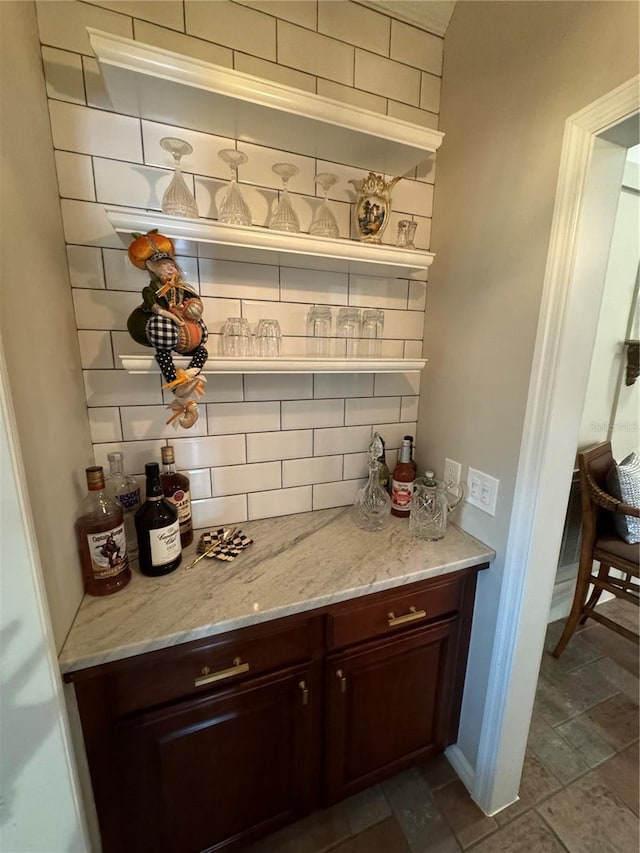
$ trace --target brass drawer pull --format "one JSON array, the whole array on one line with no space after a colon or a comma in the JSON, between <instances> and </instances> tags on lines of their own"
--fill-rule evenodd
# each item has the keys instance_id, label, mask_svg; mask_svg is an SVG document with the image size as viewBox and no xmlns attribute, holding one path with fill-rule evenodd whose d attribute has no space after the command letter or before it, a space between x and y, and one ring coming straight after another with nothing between
<instances>
[{"instance_id":1,"label":"brass drawer pull","mask_svg":"<svg viewBox=\"0 0 640 853\"><path fill-rule=\"evenodd\" d=\"M346 687L347 681L342 669L336 670L336 676L340 679L341 685L341 692L346 694Z\"/></svg>"},{"instance_id":2,"label":"brass drawer pull","mask_svg":"<svg viewBox=\"0 0 640 853\"><path fill-rule=\"evenodd\" d=\"M216 682L249 671L249 663L242 663L240 657L236 657L233 662L234 666L230 668L211 673L208 667L203 667L201 676L195 679L194 686L197 687Z\"/></svg>"},{"instance_id":3,"label":"brass drawer pull","mask_svg":"<svg viewBox=\"0 0 640 853\"><path fill-rule=\"evenodd\" d=\"M388 621L389 627L393 627L426 618L426 610L418 610L414 607L410 607L408 613L404 615L396 617L393 611L389 612L388 617Z\"/></svg>"},{"instance_id":4,"label":"brass drawer pull","mask_svg":"<svg viewBox=\"0 0 640 853\"><path fill-rule=\"evenodd\" d=\"M298 686L302 693L302 704L307 706L309 695L309 690L304 680L299 682Z\"/></svg>"}]
</instances>

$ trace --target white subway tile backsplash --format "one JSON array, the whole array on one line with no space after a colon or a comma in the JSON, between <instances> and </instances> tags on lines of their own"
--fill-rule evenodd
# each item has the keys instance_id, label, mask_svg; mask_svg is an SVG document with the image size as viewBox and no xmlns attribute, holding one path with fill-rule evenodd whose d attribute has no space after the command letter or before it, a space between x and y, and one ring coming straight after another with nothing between
<instances>
[{"instance_id":1,"label":"white subway tile backsplash","mask_svg":"<svg viewBox=\"0 0 640 853\"><path fill-rule=\"evenodd\" d=\"M349 282L349 305L360 307L374 307L386 309L405 309L407 305L408 282L403 279L395 279L351 274Z\"/></svg>"},{"instance_id":2,"label":"white subway tile backsplash","mask_svg":"<svg viewBox=\"0 0 640 853\"><path fill-rule=\"evenodd\" d=\"M166 422L175 413L163 405L159 406L147 405L121 407L121 416L123 431L123 436L126 441L143 440L158 438L173 438L176 434L176 426ZM207 423L205 407L201 405L198 419L194 425L189 428L190 436L207 436Z\"/></svg>"},{"instance_id":3,"label":"white subway tile backsplash","mask_svg":"<svg viewBox=\"0 0 640 853\"><path fill-rule=\"evenodd\" d=\"M310 511L312 507L312 486L303 486L301 487L253 493L247 494L248 504L248 520L273 517Z\"/></svg>"},{"instance_id":4,"label":"white subway tile backsplash","mask_svg":"<svg viewBox=\"0 0 640 853\"><path fill-rule=\"evenodd\" d=\"M206 325L210 335L216 334L220 334L223 326L227 318L241 316L241 304L240 300L209 298L211 297L202 297L203 309L203 319ZM206 343L211 354L216 352L210 337L210 342Z\"/></svg>"},{"instance_id":5,"label":"white subway tile backsplash","mask_svg":"<svg viewBox=\"0 0 640 853\"><path fill-rule=\"evenodd\" d=\"M348 85L353 85L354 81L353 67L354 47L345 43L304 29L278 20L278 63ZM370 88L362 85L358 88Z\"/></svg>"},{"instance_id":6,"label":"white subway tile backsplash","mask_svg":"<svg viewBox=\"0 0 640 853\"><path fill-rule=\"evenodd\" d=\"M382 423L373 425L373 431L377 431L385 441L387 452L387 461L391 471L392 466L389 460L390 456L389 451L396 450L401 447L402 440L406 434L416 436L416 422L402 422L398 423Z\"/></svg>"},{"instance_id":7,"label":"white subway tile backsplash","mask_svg":"<svg viewBox=\"0 0 640 853\"><path fill-rule=\"evenodd\" d=\"M100 72L97 60L83 55L82 62L87 105L96 108L113 112L114 108L109 95L102 75Z\"/></svg>"},{"instance_id":8,"label":"white subway tile backsplash","mask_svg":"<svg viewBox=\"0 0 640 853\"><path fill-rule=\"evenodd\" d=\"M214 12L208 4L190 0L185 1L186 33L270 60L276 60L276 21L273 17L225 0L217 0Z\"/></svg>"},{"instance_id":9,"label":"white subway tile backsplash","mask_svg":"<svg viewBox=\"0 0 640 853\"><path fill-rule=\"evenodd\" d=\"M71 286L75 288L101 289L105 287L105 281L102 261L101 250L95 247L67 245L67 256Z\"/></svg>"},{"instance_id":10,"label":"white subway tile backsplash","mask_svg":"<svg viewBox=\"0 0 640 853\"><path fill-rule=\"evenodd\" d=\"M312 75L286 67L270 61L235 51L234 60L234 68L239 71L257 77L279 83L312 93L316 93L316 78Z\"/></svg>"},{"instance_id":11,"label":"white subway tile backsplash","mask_svg":"<svg viewBox=\"0 0 640 853\"><path fill-rule=\"evenodd\" d=\"M140 304L140 295L133 293L120 293L103 290L95 290L73 289L73 298L77 327L81 329L105 330L116 329L127 329L127 319L132 310Z\"/></svg>"},{"instance_id":12,"label":"white subway tile backsplash","mask_svg":"<svg viewBox=\"0 0 640 853\"><path fill-rule=\"evenodd\" d=\"M180 30L184 29L183 5L181 0L117 0L117 4L109 0L87 0L95 5L110 8L116 8L119 12L133 17L151 21L161 26Z\"/></svg>"},{"instance_id":13,"label":"white subway tile backsplash","mask_svg":"<svg viewBox=\"0 0 640 853\"><path fill-rule=\"evenodd\" d=\"M102 444L94 444L95 465L100 465L107 471L109 470L108 453L119 451L123 453L123 462L125 471L130 474L140 476L144 474L145 463L161 461L161 447L167 442L157 441L113 442Z\"/></svg>"},{"instance_id":14,"label":"white subway tile backsplash","mask_svg":"<svg viewBox=\"0 0 640 853\"><path fill-rule=\"evenodd\" d=\"M417 421L418 417L419 397L417 396L406 396L402 397L400 419L403 421Z\"/></svg>"},{"instance_id":15,"label":"white subway tile backsplash","mask_svg":"<svg viewBox=\"0 0 640 853\"><path fill-rule=\"evenodd\" d=\"M400 311L390 310L385 312L384 335L385 338L417 340L422 340L423 336L424 318L424 312L414 311Z\"/></svg>"},{"instance_id":16,"label":"white subway tile backsplash","mask_svg":"<svg viewBox=\"0 0 640 853\"><path fill-rule=\"evenodd\" d=\"M366 480L347 480L338 482L313 485L313 509L318 510L332 507L347 506L352 505L358 491L364 484Z\"/></svg>"},{"instance_id":17,"label":"white subway tile backsplash","mask_svg":"<svg viewBox=\"0 0 640 853\"><path fill-rule=\"evenodd\" d=\"M375 374L375 396L399 396L415 394L419 394L420 380L420 375L416 373L408 373L404 374Z\"/></svg>"},{"instance_id":18,"label":"white subway tile backsplash","mask_svg":"<svg viewBox=\"0 0 640 853\"><path fill-rule=\"evenodd\" d=\"M314 456L320 456L344 453L359 452L367 449L371 441L372 431L371 426L354 426L348 427L318 429L314 430L314 447L313 452Z\"/></svg>"},{"instance_id":19,"label":"white subway tile backsplash","mask_svg":"<svg viewBox=\"0 0 640 853\"><path fill-rule=\"evenodd\" d=\"M53 48L43 47L42 55L47 94L49 98L84 104L85 98L81 56Z\"/></svg>"},{"instance_id":20,"label":"white subway tile backsplash","mask_svg":"<svg viewBox=\"0 0 640 853\"><path fill-rule=\"evenodd\" d=\"M150 405L162 403L161 378L158 374L129 374L123 371L109 370L84 370L83 374L88 407Z\"/></svg>"},{"instance_id":21,"label":"white subway tile backsplash","mask_svg":"<svg viewBox=\"0 0 640 853\"><path fill-rule=\"evenodd\" d=\"M443 47L444 39L399 21L391 20L391 49L390 54L392 58L435 75L442 75Z\"/></svg>"},{"instance_id":22,"label":"white subway tile backsplash","mask_svg":"<svg viewBox=\"0 0 640 853\"><path fill-rule=\"evenodd\" d=\"M313 377L309 374L290 375L284 374L247 374L244 379L245 399L249 401L268 400L293 400L308 399L313 396Z\"/></svg>"},{"instance_id":23,"label":"white subway tile backsplash","mask_svg":"<svg viewBox=\"0 0 640 853\"><path fill-rule=\"evenodd\" d=\"M400 181L394 188L392 200L392 209L408 216L419 215L427 217L431 217L432 213L433 199L433 185L414 181Z\"/></svg>"},{"instance_id":24,"label":"white subway tile backsplash","mask_svg":"<svg viewBox=\"0 0 640 853\"><path fill-rule=\"evenodd\" d=\"M423 249L427 250L430 248L431 236L431 226L432 222L431 218L426 218L418 216L413 217L418 224L415 237L415 244L417 249Z\"/></svg>"},{"instance_id":25,"label":"white subway tile backsplash","mask_svg":"<svg viewBox=\"0 0 640 853\"><path fill-rule=\"evenodd\" d=\"M232 494L241 494L282 488L281 463L274 461L261 463L230 466L216 468L212 471L213 495L218 496Z\"/></svg>"},{"instance_id":26,"label":"white subway tile backsplash","mask_svg":"<svg viewBox=\"0 0 640 853\"><path fill-rule=\"evenodd\" d=\"M385 56L389 56L390 32L390 20L387 16L353 3L319 2L318 7L318 32L322 33L337 39L348 40L358 46Z\"/></svg>"},{"instance_id":27,"label":"white subway tile backsplash","mask_svg":"<svg viewBox=\"0 0 640 853\"><path fill-rule=\"evenodd\" d=\"M313 400L282 402L282 429L298 429L328 427L342 425L344 421L344 400Z\"/></svg>"},{"instance_id":28,"label":"white subway tile backsplash","mask_svg":"<svg viewBox=\"0 0 640 853\"><path fill-rule=\"evenodd\" d=\"M357 398L345 400L345 425L363 425L383 421L389 421L400 420L400 397L374 397L372 398Z\"/></svg>"},{"instance_id":29,"label":"white subway tile backsplash","mask_svg":"<svg viewBox=\"0 0 640 853\"><path fill-rule=\"evenodd\" d=\"M78 330L78 337L80 350L81 366L86 369L108 369L114 367L114 361L111 346L111 339L108 331Z\"/></svg>"},{"instance_id":30,"label":"white subway tile backsplash","mask_svg":"<svg viewBox=\"0 0 640 853\"><path fill-rule=\"evenodd\" d=\"M216 528L226 524L231 524L247 520L247 495L236 495L235 496L221 497L192 501L192 519L194 528Z\"/></svg>"},{"instance_id":31,"label":"white subway tile backsplash","mask_svg":"<svg viewBox=\"0 0 640 853\"><path fill-rule=\"evenodd\" d=\"M97 203L66 199L61 199L61 207L64 235L67 243L72 244L118 248L122 248L122 243L110 224L103 206Z\"/></svg>"},{"instance_id":32,"label":"white subway tile backsplash","mask_svg":"<svg viewBox=\"0 0 640 853\"><path fill-rule=\"evenodd\" d=\"M313 430L291 430L283 432L271 432L251 434L247 434L246 438L247 446L247 461L252 462L307 457L313 452Z\"/></svg>"},{"instance_id":33,"label":"white subway tile backsplash","mask_svg":"<svg viewBox=\"0 0 640 853\"><path fill-rule=\"evenodd\" d=\"M421 359L423 356L423 341L404 341L404 358L413 359Z\"/></svg>"},{"instance_id":34,"label":"white subway tile backsplash","mask_svg":"<svg viewBox=\"0 0 640 853\"><path fill-rule=\"evenodd\" d=\"M219 45L172 30L141 20L134 20L135 40L228 68L233 67L233 50Z\"/></svg>"},{"instance_id":35,"label":"white subway tile backsplash","mask_svg":"<svg viewBox=\"0 0 640 853\"><path fill-rule=\"evenodd\" d=\"M334 481L342 478L343 464L343 456L335 456L317 457L289 460L282 462L282 486L289 487Z\"/></svg>"},{"instance_id":36,"label":"white subway tile backsplash","mask_svg":"<svg viewBox=\"0 0 640 853\"><path fill-rule=\"evenodd\" d=\"M349 86L345 86L326 79L318 78L317 83L317 94L346 104L350 104L365 109L382 114L386 114L386 99L374 94Z\"/></svg>"},{"instance_id":37,"label":"white subway tile backsplash","mask_svg":"<svg viewBox=\"0 0 640 853\"><path fill-rule=\"evenodd\" d=\"M327 374L315 374L313 395L315 399L332 398L363 397L372 396L373 392L373 374L344 373L338 374L325 373Z\"/></svg>"},{"instance_id":38,"label":"white subway tile backsplash","mask_svg":"<svg viewBox=\"0 0 640 853\"><path fill-rule=\"evenodd\" d=\"M49 105L54 147L60 149L81 153L132 161L142 163L142 150L140 124L138 119L81 106L52 100Z\"/></svg>"},{"instance_id":39,"label":"white subway tile backsplash","mask_svg":"<svg viewBox=\"0 0 640 853\"><path fill-rule=\"evenodd\" d=\"M44 44L87 55L93 55L86 29L91 27L120 36L131 38L133 34L131 18L118 13L83 3L70 3L65 0L39 0L36 4L38 25L40 40Z\"/></svg>"},{"instance_id":40,"label":"white subway tile backsplash","mask_svg":"<svg viewBox=\"0 0 640 853\"><path fill-rule=\"evenodd\" d=\"M122 331L114 331L110 333L114 359L114 365L116 369L124 369L121 360L121 356L137 355L141 355L153 358L154 352L151 348L139 344L132 339L128 332Z\"/></svg>"},{"instance_id":41,"label":"white subway tile backsplash","mask_svg":"<svg viewBox=\"0 0 640 853\"><path fill-rule=\"evenodd\" d=\"M228 297L239 299L279 300L279 270L278 266L201 258L200 263L200 281L201 293L205 296Z\"/></svg>"},{"instance_id":42,"label":"white subway tile backsplash","mask_svg":"<svg viewBox=\"0 0 640 853\"><path fill-rule=\"evenodd\" d=\"M172 169L174 157L160 146L160 140L164 137L177 135L192 145L193 151L181 159L181 169L188 174L194 174L222 179L226 182L230 176L229 167L218 157L218 150L225 148L235 147L234 141L224 137L204 133L185 128L177 128L169 125L142 120L142 135L144 151L144 161L146 165Z\"/></svg>"},{"instance_id":43,"label":"white subway tile backsplash","mask_svg":"<svg viewBox=\"0 0 640 853\"><path fill-rule=\"evenodd\" d=\"M241 403L230 403L208 404L207 408L209 423L209 434L214 435L254 432L272 431L280 429L280 402L243 402Z\"/></svg>"},{"instance_id":44,"label":"white subway tile backsplash","mask_svg":"<svg viewBox=\"0 0 640 853\"><path fill-rule=\"evenodd\" d=\"M204 468L202 469L194 469L188 470L180 469L189 477L190 483L190 494L192 500L208 498L212 497L210 468Z\"/></svg>"},{"instance_id":45,"label":"white subway tile backsplash","mask_svg":"<svg viewBox=\"0 0 640 853\"><path fill-rule=\"evenodd\" d=\"M347 305L348 273L342 273L330 272L284 267L281 270L281 298L286 301L336 305Z\"/></svg>"},{"instance_id":46,"label":"white subway tile backsplash","mask_svg":"<svg viewBox=\"0 0 640 853\"><path fill-rule=\"evenodd\" d=\"M427 110L432 113L438 114L440 110L441 77L435 75L423 72L421 78L420 106L422 110Z\"/></svg>"},{"instance_id":47,"label":"white subway tile backsplash","mask_svg":"<svg viewBox=\"0 0 640 853\"><path fill-rule=\"evenodd\" d=\"M382 57L373 53L357 48L355 54L355 70L354 81L357 88L372 92L390 98L399 99L408 104L417 106L419 102L420 82L420 71L415 68Z\"/></svg>"},{"instance_id":48,"label":"white subway tile backsplash","mask_svg":"<svg viewBox=\"0 0 640 853\"><path fill-rule=\"evenodd\" d=\"M173 444L177 468L182 470L196 468L213 467L225 465L240 465L246 461L245 442L245 435L228 435L197 438L183 437L183 433L175 437L170 443Z\"/></svg>"},{"instance_id":49,"label":"white subway tile backsplash","mask_svg":"<svg viewBox=\"0 0 640 853\"><path fill-rule=\"evenodd\" d=\"M244 401L243 382L242 374L212 374L203 376L206 381L204 396L200 403L233 402L240 402ZM216 358L216 349L210 338L206 345L209 352L209 363ZM165 403L169 404L173 399L173 394L171 390L164 390L163 394Z\"/></svg>"},{"instance_id":50,"label":"white subway tile backsplash","mask_svg":"<svg viewBox=\"0 0 640 853\"><path fill-rule=\"evenodd\" d=\"M242 5L270 14L274 16L312 29L316 29L317 19L317 3L309 0L235 0Z\"/></svg>"},{"instance_id":51,"label":"white subway tile backsplash","mask_svg":"<svg viewBox=\"0 0 640 853\"><path fill-rule=\"evenodd\" d=\"M343 474L345 480L349 480L365 478L368 476L368 472L369 456L367 452L347 454L344 457L344 463Z\"/></svg>"},{"instance_id":52,"label":"white subway tile backsplash","mask_svg":"<svg viewBox=\"0 0 640 853\"><path fill-rule=\"evenodd\" d=\"M60 151L56 151L55 156L59 190L61 197L71 198L92 201L96 199L91 158L87 156Z\"/></svg>"},{"instance_id":53,"label":"white subway tile backsplash","mask_svg":"<svg viewBox=\"0 0 640 853\"><path fill-rule=\"evenodd\" d=\"M168 171L115 160L93 157L97 199L101 204L115 205L119 204L128 206L160 211L162 198L172 178L172 173ZM186 172L183 176L186 183L193 193L193 178Z\"/></svg>"},{"instance_id":54,"label":"white subway tile backsplash","mask_svg":"<svg viewBox=\"0 0 640 853\"><path fill-rule=\"evenodd\" d=\"M89 424L92 442L95 444L119 441L123 439L120 418L120 410L116 407L105 407L103 408L92 408L88 410Z\"/></svg>"},{"instance_id":55,"label":"white subway tile backsplash","mask_svg":"<svg viewBox=\"0 0 640 853\"><path fill-rule=\"evenodd\" d=\"M422 281L410 281L409 283L408 306L409 310L424 311L426 307L426 282Z\"/></svg>"},{"instance_id":56,"label":"white subway tile backsplash","mask_svg":"<svg viewBox=\"0 0 640 853\"><path fill-rule=\"evenodd\" d=\"M389 99L387 110L388 115L420 126L437 130L439 122L437 114L412 106Z\"/></svg>"}]
</instances>

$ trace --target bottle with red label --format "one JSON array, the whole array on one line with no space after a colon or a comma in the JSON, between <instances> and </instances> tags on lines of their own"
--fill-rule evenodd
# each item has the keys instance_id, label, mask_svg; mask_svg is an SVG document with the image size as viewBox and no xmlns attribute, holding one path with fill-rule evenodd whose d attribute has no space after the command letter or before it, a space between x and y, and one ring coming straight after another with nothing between
<instances>
[{"instance_id":1,"label":"bottle with red label","mask_svg":"<svg viewBox=\"0 0 640 853\"><path fill-rule=\"evenodd\" d=\"M135 521L138 543L140 571L145 575L157 577L168 574L178 568L181 562L182 554L178 516L178 512L175 506L163 497L158 462L145 464L146 488L146 500L136 512Z\"/></svg>"},{"instance_id":2,"label":"bottle with red label","mask_svg":"<svg viewBox=\"0 0 640 853\"><path fill-rule=\"evenodd\" d=\"M391 482L391 513L396 516L409 518L410 513L410 504L413 494L416 473L411 463L411 442L407 439L403 439L401 448L400 457L393 471Z\"/></svg>"},{"instance_id":3,"label":"bottle with red label","mask_svg":"<svg viewBox=\"0 0 640 853\"><path fill-rule=\"evenodd\" d=\"M126 586L131 579L127 551L123 508L106 494L103 467L93 466L86 469L87 486L88 490L80 515L75 523L85 592L90 595L99 596L114 593Z\"/></svg>"},{"instance_id":4,"label":"bottle with red label","mask_svg":"<svg viewBox=\"0 0 640 853\"><path fill-rule=\"evenodd\" d=\"M164 498L177 508L180 531L180 536L182 548L188 546L193 540L192 516L189 478L185 475L176 471L173 445L169 445L161 447L161 455L163 466L163 470L160 476Z\"/></svg>"}]
</instances>

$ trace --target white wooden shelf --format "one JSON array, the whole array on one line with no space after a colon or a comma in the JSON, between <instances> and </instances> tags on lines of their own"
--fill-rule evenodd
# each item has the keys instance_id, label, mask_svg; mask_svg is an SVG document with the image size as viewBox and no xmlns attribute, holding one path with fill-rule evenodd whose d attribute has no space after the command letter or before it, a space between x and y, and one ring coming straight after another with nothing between
<instances>
[{"instance_id":1,"label":"white wooden shelf","mask_svg":"<svg viewBox=\"0 0 640 853\"><path fill-rule=\"evenodd\" d=\"M278 358L248 358L211 356L202 372L206 374L255 374L259 373L276 374L346 373L411 373L420 372L426 364L425 359L360 358L326 358L282 356ZM159 368L153 355L120 355L123 368L131 374L159 373ZM189 362L188 358L175 357L174 362L176 367L186 368Z\"/></svg>"},{"instance_id":2,"label":"white wooden shelf","mask_svg":"<svg viewBox=\"0 0 640 853\"><path fill-rule=\"evenodd\" d=\"M246 227L229 225L206 219L190 219L166 215L156 212L117 207L105 207L110 224L122 237L126 246L130 245L132 232L144 233L155 228L173 240L178 254L190 254L224 260L242 260L291 267L348 272L380 276L424 279L426 271L435 257L432 253L420 250L411 250L385 245L373 245L352 240L315 237L308 234L280 232L257 226Z\"/></svg>"},{"instance_id":3,"label":"white wooden shelf","mask_svg":"<svg viewBox=\"0 0 640 853\"><path fill-rule=\"evenodd\" d=\"M129 39L87 28L92 48L97 58L112 103L117 112L257 144L394 175L404 175L440 146L444 134L437 131L297 89Z\"/></svg>"}]
</instances>

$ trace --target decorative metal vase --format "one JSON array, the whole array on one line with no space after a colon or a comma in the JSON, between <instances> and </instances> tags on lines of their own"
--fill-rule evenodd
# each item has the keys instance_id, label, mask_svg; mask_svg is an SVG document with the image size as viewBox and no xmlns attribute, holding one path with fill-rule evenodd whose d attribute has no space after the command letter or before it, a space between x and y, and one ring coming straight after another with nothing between
<instances>
[{"instance_id":1,"label":"decorative metal vase","mask_svg":"<svg viewBox=\"0 0 640 853\"><path fill-rule=\"evenodd\" d=\"M355 223L358 239L364 242L379 244L388 222L391 210L391 190L402 177L396 177L387 182L383 177L370 172L366 179L350 179L357 192L357 196L355 204Z\"/></svg>"}]
</instances>

